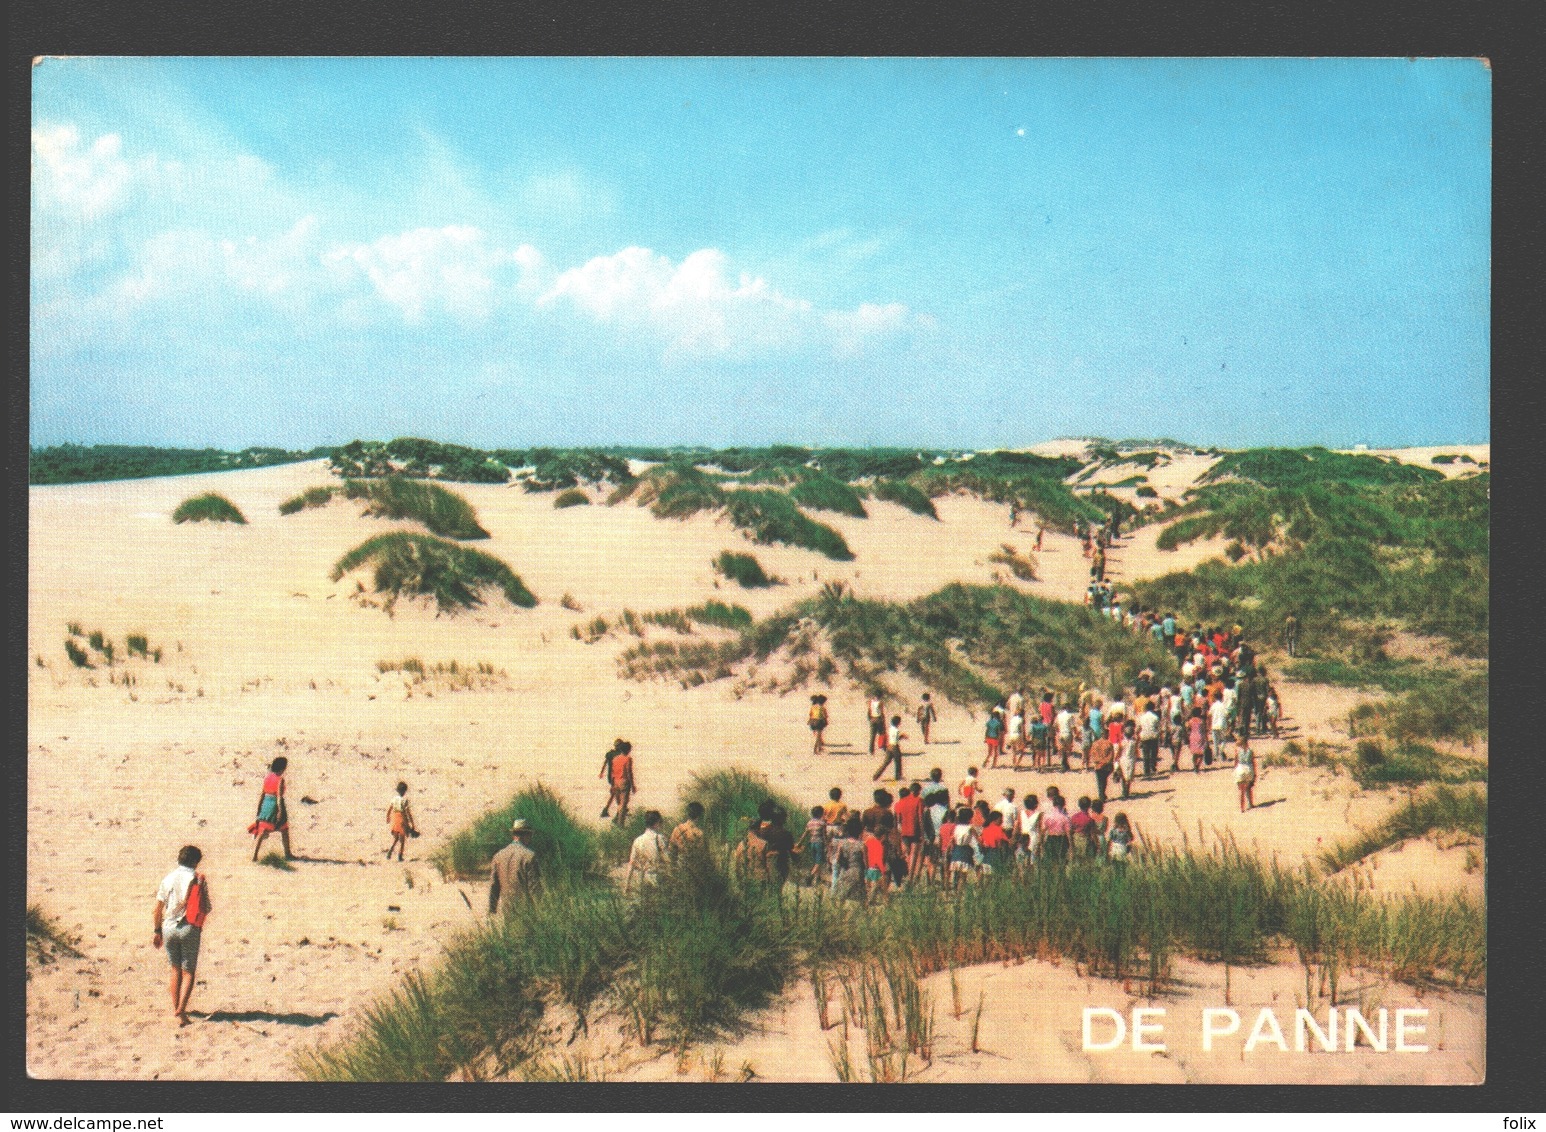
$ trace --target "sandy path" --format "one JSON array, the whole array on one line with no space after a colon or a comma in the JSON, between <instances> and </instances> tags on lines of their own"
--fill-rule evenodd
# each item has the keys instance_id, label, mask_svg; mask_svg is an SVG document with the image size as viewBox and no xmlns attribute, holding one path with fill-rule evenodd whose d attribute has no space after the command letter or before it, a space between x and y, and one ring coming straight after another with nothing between
<instances>
[{"instance_id":1,"label":"sandy path","mask_svg":"<svg viewBox=\"0 0 1546 1132\"><path fill-rule=\"evenodd\" d=\"M328 581L329 565L351 545L394 524L360 518L352 503L281 518L277 502L326 478L315 464L225 474L31 489L29 637L29 663L28 894L81 938L84 957L43 968L28 984L28 1071L41 1077L289 1077L296 1049L341 1032L350 1017L417 963L432 963L446 934L473 918L455 886L443 884L425 860L443 838L523 785L544 780L586 814L600 807L599 753L619 733L637 743L642 804L671 808L694 769L734 764L760 767L797 799L821 798L832 784L862 798L873 766L850 748L862 739L863 703L851 689L832 693L834 754L812 758L801 698L749 693L729 680L694 689L618 681L614 656L633 639L575 642L569 628L595 615L681 606L717 595L765 614L840 577L861 593L909 599L952 580L991 581L987 555L1007 538L1027 550L1026 532L1008 532L1006 509L965 498L941 499L939 523L878 503L870 520L834 519L859 557L843 565L791 548L755 548L760 560L789 583L766 593L717 589L708 563L719 550L746 545L736 532L702 515L683 523L656 520L634 505L553 510L550 498L501 487L461 486L494 537L480 547L509 561L543 601L531 612L498 605L452 619L405 607L394 617L355 604L350 583ZM1159 840L1228 827L1245 843L1299 861L1353 824L1376 820L1396 798L1361 794L1320 771L1267 771L1257 796L1272 805L1239 816L1227 772L1161 779L1125 805L1143 833ZM147 945L155 886L186 841L202 845L216 901L193 1007L216 1014L179 1034L167 1014L164 958ZM290 874L249 864L246 831L265 764L280 752L292 760L289 788L297 852L311 858ZM66 661L62 643L70 620L122 642L125 632L144 631L164 656L81 672ZM451 693L378 673L376 662L405 658L491 664L505 673L490 691ZM940 765L953 783L978 759L981 720L946 705L934 746L911 766ZM385 802L397 778L409 780L422 829L406 867L381 860ZM1074 540L1049 534L1034 592L1077 600L1088 568ZM172 525L168 514L182 498L211 488L229 495L251 520L244 528ZM1132 572L1186 567L1204 548L1161 555L1141 532L1113 554L1113 567ZM1000 773L985 776L994 793L1007 784L1040 792L1054 780L1073 798L1090 790L1089 776ZM1286 688L1286 711L1309 733L1336 713ZM1445 850L1449 874L1476 885ZM482 890L461 885L476 909ZM561 608L568 592L586 611Z\"/></svg>"}]
</instances>

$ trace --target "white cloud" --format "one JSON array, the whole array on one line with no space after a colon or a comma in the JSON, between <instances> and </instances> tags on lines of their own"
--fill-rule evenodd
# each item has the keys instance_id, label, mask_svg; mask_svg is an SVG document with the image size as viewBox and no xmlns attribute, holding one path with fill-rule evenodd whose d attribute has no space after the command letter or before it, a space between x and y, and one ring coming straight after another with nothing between
<instances>
[{"instance_id":1,"label":"white cloud","mask_svg":"<svg viewBox=\"0 0 1546 1132\"><path fill-rule=\"evenodd\" d=\"M324 255L324 262L346 279L355 273L363 274L377 294L412 323L422 322L428 312L438 309L464 321L485 321L500 300L500 291L512 269L518 275L509 289L518 291L524 278L541 268L541 254L526 244L511 251L491 247L482 231L474 227L454 225L440 228L422 228L380 238L371 243L337 246Z\"/></svg>"},{"instance_id":2,"label":"white cloud","mask_svg":"<svg viewBox=\"0 0 1546 1132\"><path fill-rule=\"evenodd\" d=\"M668 356L738 356L801 349L828 344L840 352L854 353L867 341L904 326L908 309L899 303L882 307L867 303L853 311L819 312L810 301L785 295L762 278L732 271L725 253L711 247L695 251L678 263L648 248L632 247L563 272L537 303L543 310L569 305L600 323L633 333L651 333L665 345Z\"/></svg>"},{"instance_id":3,"label":"white cloud","mask_svg":"<svg viewBox=\"0 0 1546 1132\"><path fill-rule=\"evenodd\" d=\"M413 228L360 242L329 242L317 217L257 157L224 151L191 161L147 155L126 158L120 136L109 132L88 143L74 125L41 125L33 131L34 227L33 234L34 313L46 313L60 336L134 330L139 308L170 303L165 324L195 334L257 301L325 329L329 323L365 327L387 316L417 326L445 316L468 327L510 319L536 320L561 333L577 324L596 343L595 326L606 327L619 345L644 345L668 363L697 358L747 358L816 351L848 356L921 323L903 304L864 303L851 310L826 309L776 288L764 276L736 269L724 251L707 246L678 260L637 245L562 270L531 244L505 245L472 223ZM605 194L577 174L561 172L528 179L514 189L513 207L574 216L610 206ZM876 254L880 245L839 229L815 238L825 268L835 252L861 260ZM796 279L809 252L797 243L783 274Z\"/></svg>"},{"instance_id":4,"label":"white cloud","mask_svg":"<svg viewBox=\"0 0 1546 1132\"><path fill-rule=\"evenodd\" d=\"M116 134L103 135L84 147L78 131L72 124L34 128L31 135L33 159L32 168L35 198L40 207L63 206L76 212L86 219L95 219L110 211L122 201L134 170L123 157L121 138Z\"/></svg>"},{"instance_id":5,"label":"white cloud","mask_svg":"<svg viewBox=\"0 0 1546 1132\"><path fill-rule=\"evenodd\" d=\"M903 303L882 304L864 303L854 310L831 312L824 316L824 320L834 333L836 350L840 355L851 356L861 352L870 340L903 330L909 320L909 310Z\"/></svg>"}]
</instances>

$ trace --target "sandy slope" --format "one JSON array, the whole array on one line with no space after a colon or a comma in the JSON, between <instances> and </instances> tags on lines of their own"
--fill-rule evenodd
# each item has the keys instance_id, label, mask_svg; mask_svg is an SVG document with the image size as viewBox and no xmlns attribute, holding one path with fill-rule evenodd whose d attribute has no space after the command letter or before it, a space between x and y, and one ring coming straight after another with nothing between
<instances>
[{"instance_id":1,"label":"sandy slope","mask_svg":"<svg viewBox=\"0 0 1546 1132\"><path fill-rule=\"evenodd\" d=\"M991 581L990 553L1005 540L1027 550L1031 532L1010 532L1005 508L963 498L940 500L938 523L877 503L868 521L831 516L858 556L844 565L792 548L755 548L761 562L789 583L764 593L717 589L708 563L721 549L745 547L737 532L707 517L661 522L634 505L553 510L550 498L493 486L459 485L494 537L479 546L509 562L543 602L528 612L497 604L455 619L404 606L393 616L354 602L352 580L329 581L331 562L364 537L398 525L360 518L355 503L281 518L277 503L326 477L319 464L200 476L31 489L29 627L29 737L28 895L80 936L83 956L42 968L28 984L28 1070L42 1077L288 1077L297 1048L342 1031L350 1017L417 963L432 964L447 933L472 921L483 891L443 883L425 860L439 840L525 783L544 780L586 813L600 806L599 754L617 734L636 741L642 804L670 807L693 769L737 763L761 768L798 798L819 798L834 783L862 797L873 766L852 749L862 737L862 703L854 689L832 695L834 753L811 757L801 698L750 693L730 680L694 689L619 681L614 658L633 638L575 642L569 629L592 616L679 606L717 596L765 614L840 577L861 593L908 599L952 580ZM1267 771L1257 795L1267 806L1241 817L1227 773L1166 777L1126 805L1134 822L1152 839L1228 827L1246 844L1296 860L1395 804L1317 771ZM216 902L193 1006L213 1016L180 1033L170 1024L163 957L147 944L155 886L185 841L202 845ZM296 850L308 859L292 874L251 865L246 831L266 762L286 753ZM129 687L69 666L62 647L69 621L117 640L136 630L164 649L161 664L136 659L111 669L134 677ZM484 692L407 685L375 664L405 658L491 664L505 674ZM979 754L980 720L948 707L927 758L955 782ZM399 777L410 781L421 828L406 867L382 861L385 799ZM1189 567L1219 549L1207 544L1158 553L1149 530L1112 555L1118 580ZM1074 600L1083 592L1086 564L1073 540L1048 533L1035 592ZM185 496L219 489L247 513L248 527L174 526L168 514ZM1327 734L1351 699L1336 689L1284 690L1299 734ZM1434 867L1403 870L1379 860L1378 883L1477 886L1459 850L1435 850ZM1075 798L1090 788L1083 775L1017 776L1002 770L986 782L1042 791L1053 780ZM1003 1075L1024 1080L1084 1071L1001 1050ZM808 1072L823 1079L832 1071L820 1047ZM968 1058L950 1076L994 1073ZM1107 1064L1091 1070L1104 1079L1135 1071ZM1474 996L1455 1009L1481 1016ZM1464 1055L1480 1064L1479 1038ZM585 612L560 606L567 592Z\"/></svg>"}]
</instances>

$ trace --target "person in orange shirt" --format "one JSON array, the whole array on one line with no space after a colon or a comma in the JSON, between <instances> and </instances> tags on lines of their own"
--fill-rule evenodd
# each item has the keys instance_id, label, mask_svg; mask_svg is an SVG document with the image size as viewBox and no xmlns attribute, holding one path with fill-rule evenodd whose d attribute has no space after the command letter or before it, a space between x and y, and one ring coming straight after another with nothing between
<instances>
[{"instance_id":1,"label":"person in orange shirt","mask_svg":"<svg viewBox=\"0 0 1546 1132\"><path fill-rule=\"evenodd\" d=\"M1103 802L1106 800L1106 789L1115 756L1115 750L1110 740L1103 736L1094 741L1086 758L1086 766L1094 772L1098 788L1097 793L1098 799Z\"/></svg>"},{"instance_id":2,"label":"person in orange shirt","mask_svg":"<svg viewBox=\"0 0 1546 1132\"><path fill-rule=\"evenodd\" d=\"M626 823L627 812L630 800L637 787L634 771L634 761L631 751L631 743L619 739L605 761L602 774L609 779L609 799L601 814L604 819L615 802L618 808L613 818L614 824L621 826Z\"/></svg>"}]
</instances>

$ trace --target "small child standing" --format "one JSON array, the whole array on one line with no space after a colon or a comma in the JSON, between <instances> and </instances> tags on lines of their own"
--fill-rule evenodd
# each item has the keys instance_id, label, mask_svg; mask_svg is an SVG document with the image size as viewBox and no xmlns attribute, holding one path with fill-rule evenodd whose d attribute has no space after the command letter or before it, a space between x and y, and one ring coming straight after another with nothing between
<instances>
[{"instance_id":1,"label":"small child standing","mask_svg":"<svg viewBox=\"0 0 1546 1132\"><path fill-rule=\"evenodd\" d=\"M929 693L925 692L921 696L922 701L916 712L916 719L919 726L922 740L925 744L930 742L931 725L937 718L937 714Z\"/></svg>"},{"instance_id":2,"label":"small child standing","mask_svg":"<svg viewBox=\"0 0 1546 1132\"><path fill-rule=\"evenodd\" d=\"M399 782L387 808L386 817L392 839L385 856L390 859L394 850L398 851L398 859L402 862L407 838L411 836L418 836L407 797L408 787L405 782Z\"/></svg>"},{"instance_id":3,"label":"small child standing","mask_svg":"<svg viewBox=\"0 0 1546 1132\"><path fill-rule=\"evenodd\" d=\"M969 767L966 778L961 782L958 791L964 804L969 807L976 801L976 797L980 790L977 767Z\"/></svg>"},{"instance_id":4,"label":"small child standing","mask_svg":"<svg viewBox=\"0 0 1546 1132\"><path fill-rule=\"evenodd\" d=\"M811 864L809 874L812 885L819 883L822 874L827 869L828 827L823 806L817 804L811 808L809 821L796 849L806 848Z\"/></svg>"}]
</instances>

